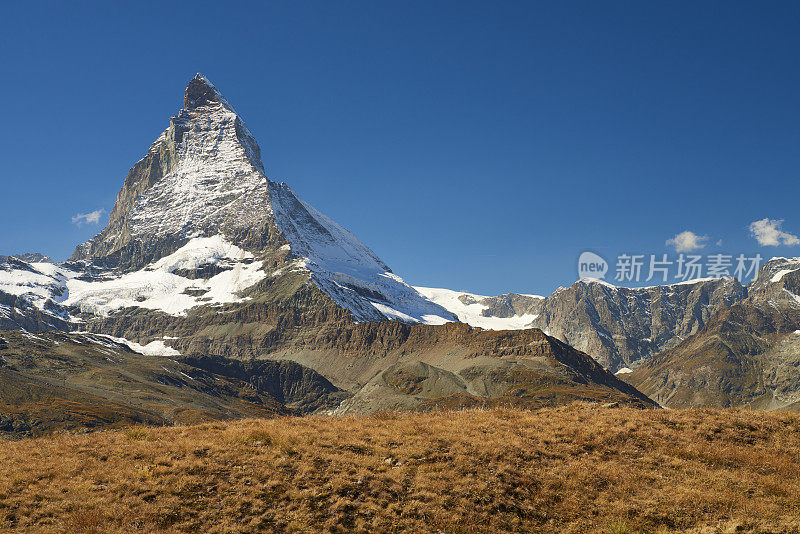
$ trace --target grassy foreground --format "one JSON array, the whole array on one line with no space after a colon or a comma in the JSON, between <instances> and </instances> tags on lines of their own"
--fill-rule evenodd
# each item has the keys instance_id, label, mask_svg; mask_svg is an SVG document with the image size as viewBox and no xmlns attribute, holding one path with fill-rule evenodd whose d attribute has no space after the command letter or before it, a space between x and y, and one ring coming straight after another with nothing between
<instances>
[{"instance_id":1,"label":"grassy foreground","mask_svg":"<svg viewBox=\"0 0 800 534\"><path fill-rule=\"evenodd\" d=\"M800 524L800 419L795 414L710 410L675 411L604 408L597 405L575 404L567 407L529 411L496 410L424 414L385 414L360 418L283 418L181 427L141 428L0 443L0 530L75 532L150 531L206 532L303 531L366 532L478 532L524 531L671 532L797 531Z\"/></svg>"}]
</instances>

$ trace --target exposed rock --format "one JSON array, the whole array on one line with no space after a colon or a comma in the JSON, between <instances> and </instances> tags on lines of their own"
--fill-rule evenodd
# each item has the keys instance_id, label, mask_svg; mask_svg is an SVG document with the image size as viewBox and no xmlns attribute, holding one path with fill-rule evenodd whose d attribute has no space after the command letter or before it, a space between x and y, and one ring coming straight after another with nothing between
<instances>
[{"instance_id":1,"label":"exposed rock","mask_svg":"<svg viewBox=\"0 0 800 534\"><path fill-rule=\"evenodd\" d=\"M567 288L558 290L544 301L537 318L530 324L591 355L607 368L615 372L624 367L632 368L653 355L674 346L699 330L716 310L744 298L746 291L735 278L724 278L689 283L641 288L622 288L591 281L580 281Z\"/></svg>"},{"instance_id":2,"label":"exposed rock","mask_svg":"<svg viewBox=\"0 0 800 534\"><path fill-rule=\"evenodd\" d=\"M13 257L21 260L27 263L54 263L53 259L41 253L36 252L30 253L26 253L13 255Z\"/></svg>"},{"instance_id":3,"label":"exposed rock","mask_svg":"<svg viewBox=\"0 0 800 534\"><path fill-rule=\"evenodd\" d=\"M290 361L254 360L243 361L217 357L187 357L180 360L188 365L219 375L244 381L250 384L258 391L269 395L281 403L304 414L335 408L350 395L330 383L326 378L310 369Z\"/></svg>"},{"instance_id":4,"label":"exposed rock","mask_svg":"<svg viewBox=\"0 0 800 534\"><path fill-rule=\"evenodd\" d=\"M800 275L800 261L780 258L766 263L749 287L749 295L745 300L718 310L701 330L673 348L654 357L624 378L664 406L675 407L708 406L745 406L759 409L798 408L797 402L800 398L800 374L797 370L800 361Z\"/></svg>"},{"instance_id":5,"label":"exposed rock","mask_svg":"<svg viewBox=\"0 0 800 534\"><path fill-rule=\"evenodd\" d=\"M482 315L488 317L500 317L505 318L529 314L536 315L540 313L544 304L544 298L537 296L525 295L511 293L482 299L478 302L488 307L482 311Z\"/></svg>"},{"instance_id":6,"label":"exposed rock","mask_svg":"<svg viewBox=\"0 0 800 534\"><path fill-rule=\"evenodd\" d=\"M62 317L63 311L51 301L47 303L41 309L32 304L27 299L0 291L0 330L23 330L31 332L41 332L51 330L69 331L72 325Z\"/></svg>"},{"instance_id":7,"label":"exposed rock","mask_svg":"<svg viewBox=\"0 0 800 534\"><path fill-rule=\"evenodd\" d=\"M673 346L699 330L708 318L717 310L744 298L747 292L735 278L723 278L644 288L626 288L588 279L581 280L567 288L560 288L547 298L531 295L511 294L489 297L462 293L455 304L450 297L451 291L426 288L417 288L422 292L458 315L461 321L486 328L538 328L586 353L590 354L608 369L615 372L622 368L633 367L653 355ZM524 322L512 320L523 316L531 319ZM479 316L467 308L480 309ZM503 322L494 318L508 319Z\"/></svg>"}]
</instances>

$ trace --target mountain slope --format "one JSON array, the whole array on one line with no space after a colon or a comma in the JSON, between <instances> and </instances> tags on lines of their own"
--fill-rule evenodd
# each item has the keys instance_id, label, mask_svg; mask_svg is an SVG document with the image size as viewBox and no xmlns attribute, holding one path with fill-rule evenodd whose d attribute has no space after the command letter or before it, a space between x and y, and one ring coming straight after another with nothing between
<instances>
[{"instance_id":1,"label":"mountain slope","mask_svg":"<svg viewBox=\"0 0 800 534\"><path fill-rule=\"evenodd\" d=\"M800 397L800 322L800 259L775 258L766 263L749 287L749 296L742 301L718 310L701 330L673 348L653 357L625 379L662 404L671 407L710 406L746 406L759 409L797 408Z\"/></svg>"},{"instance_id":2,"label":"mountain slope","mask_svg":"<svg viewBox=\"0 0 800 534\"><path fill-rule=\"evenodd\" d=\"M0 437L21 437L38 435L54 431L95 429L103 427L136 424L158 425L251 417L268 417L335 408L347 395L318 374L291 362L262 361L255 367L233 360L221 362L212 358L188 359L140 354L126 344L102 335L81 333L47 332L32 334L22 331L0 331Z\"/></svg>"}]
</instances>

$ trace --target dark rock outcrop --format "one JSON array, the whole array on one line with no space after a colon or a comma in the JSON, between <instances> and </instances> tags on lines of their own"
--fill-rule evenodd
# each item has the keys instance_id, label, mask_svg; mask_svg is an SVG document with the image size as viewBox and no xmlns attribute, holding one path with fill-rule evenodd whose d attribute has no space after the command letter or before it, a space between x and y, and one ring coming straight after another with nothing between
<instances>
[{"instance_id":1,"label":"dark rock outcrop","mask_svg":"<svg viewBox=\"0 0 800 534\"><path fill-rule=\"evenodd\" d=\"M303 414L336 408L349 394L333 385L323 376L308 368L291 361L255 360L235 360L217 357L186 357L179 360L188 365L217 374L249 383L258 391L269 395L281 403Z\"/></svg>"}]
</instances>

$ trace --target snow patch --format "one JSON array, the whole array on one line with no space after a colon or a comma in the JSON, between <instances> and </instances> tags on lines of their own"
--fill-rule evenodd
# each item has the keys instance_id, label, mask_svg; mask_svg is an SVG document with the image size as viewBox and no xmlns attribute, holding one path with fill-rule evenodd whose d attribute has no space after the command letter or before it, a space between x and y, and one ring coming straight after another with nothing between
<instances>
[{"instance_id":1,"label":"snow patch","mask_svg":"<svg viewBox=\"0 0 800 534\"><path fill-rule=\"evenodd\" d=\"M577 280L582 283L587 284L596 283L609 288L616 289L619 287L603 280L592 278L584 278Z\"/></svg>"},{"instance_id":2,"label":"snow patch","mask_svg":"<svg viewBox=\"0 0 800 534\"><path fill-rule=\"evenodd\" d=\"M45 311L45 304L49 300L59 303L65 299L67 291L66 282L80 274L71 270L49 263L36 263L28 264L19 260L26 268L19 267L15 268L13 264L0 267L0 291L15 296L24 298L41 310Z\"/></svg>"},{"instance_id":3,"label":"snow patch","mask_svg":"<svg viewBox=\"0 0 800 534\"><path fill-rule=\"evenodd\" d=\"M239 293L261 281L267 274L262 270L263 262L248 261L253 255L228 242L222 235L208 238L195 238L174 253L159 260L141 270L125 274L115 279L91 282L75 279L67 281L68 297L63 304L78 306L83 311L101 315L105 315L126 307L136 307L162 311L174 316L185 315L189 309L203 305L218 305L243 301ZM230 269L205 280L184 278L172 272L181 269L194 269L210 264L217 264L223 261L229 262Z\"/></svg>"},{"instance_id":4,"label":"snow patch","mask_svg":"<svg viewBox=\"0 0 800 534\"><path fill-rule=\"evenodd\" d=\"M490 307L479 302L489 297L439 288L415 287L418 292L433 302L456 314L459 320L470 325L490 330L514 330L531 328L530 324L539 316L534 314L524 314L506 318L494 317L488 317L480 314ZM463 296L470 297L466 304L459 298Z\"/></svg>"},{"instance_id":5,"label":"snow patch","mask_svg":"<svg viewBox=\"0 0 800 534\"><path fill-rule=\"evenodd\" d=\"M732 279L728 277L721 278L709 277L705 277L703 278L697 278L683 281L668 285L672 286L683 285L691 285L706 282L718 280L723 279Z\"/></svg>"},{"instance_id":6,"label":"snow patch","mask_svg":"<svg viewBox=\"0 0 800 534\"><path fill-rule=\"evenodd\" d=\"M775 283L780 282L785 275L795 271L800 270L796 268L794 269L784 269L780 270L774 274L770 280L771 283Z\"/></svg>"},{"instance_id":7,"label":"snow patch","mask_svg":"<svg viewBox=\"0 0 800 534\"><path fill-rule=\"evenodd\" d=\"M372 305L382 313L386 317L391 320L399 320L405 322L419 322L418 320L408 315L396 310L389 306L381 303L372 302Z\"/></svg>"},{"instance_id":8,"label":"snow patch","mask_svg":"<svg viewBox=\"0 0 800 534\"><path fill-rule=\"evenodd\" d=\"M126 345L132 350L141 354L153 356L180 356L180 352L173 348L168 346L161 340L156 340L144 345L126 339L103 334L91 334L91 335L105 338L120 344Z\"/></svg>"},{"instance_id":9,"label":"snow patch","mask_svg":"<svg viewBox=\"0 0 800 534\"><path fill-rule=\"evenodd\" d=\"M193 270L211 264L217 265L223 260L235 259L240 260L253 258L252 254L230 243L222 235L216 235L212 237L198 237L191 240L176 252L157 261L147 270L162 270L170 273L176 270Z\"/></svg>"},{"instance_id":10,"label":"snow patch","mask_svg":"<svg viewBox=\"0 0 800 534\"><path fill-rule=\"evenodd\" d=\"M38 341L47 341L47 340L43 338L26 331L27 330L21 330L19 333L26 338Z\"/></svg>"}]
</instances>

